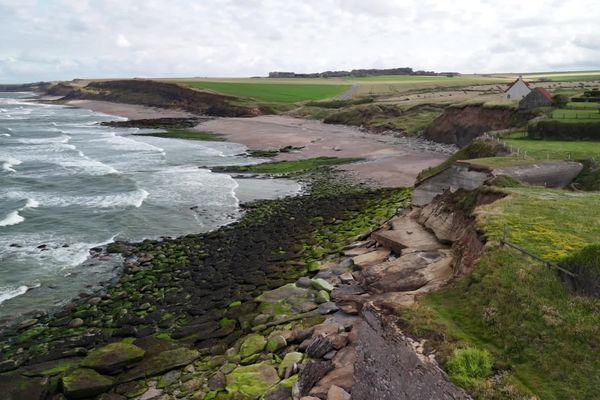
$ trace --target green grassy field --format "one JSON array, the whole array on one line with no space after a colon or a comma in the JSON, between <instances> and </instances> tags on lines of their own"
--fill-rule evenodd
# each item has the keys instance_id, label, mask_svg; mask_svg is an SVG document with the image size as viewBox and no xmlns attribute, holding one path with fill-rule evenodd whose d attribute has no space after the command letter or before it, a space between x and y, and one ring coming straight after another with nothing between
<instances>
[{"instance_id":1,"label":"green grassy field","mask_svg":"<svg viewBox=\"0 0 600 400\"><path fill-rule=\"evenodd\" d=\"M567 103L565 108L569 109L580 110L596 110L596 111L600 110L600 105L599 103L589 102L570 102L568 103Z\"/></svg>"},{"instance_id":2,"label":"green grassy field","mask_svg":"<svg viewBox=\"0 0 600 400\"><path fill-rule=\"evenodd\" d=\"M341 94L350 88L350 85L336 84L313 84L269 83L235 82L201 81L185 81L180 83L199 89L207 89L222 93L253 99L260 102L275 103L293 103L311 100L318 100L331 98Z\"/></svg>"},{"instance_id":3,"label":"green grassy field","mask_svg":"<svg viewBox=\"0 0 600 400\"><path fill-rule=\"evenodd\" d=\"M575 295L561 281L555 271L509 248L490 246L472 273L443 290L429 295L417 306L398 310L399 316L404 319L412 332L428 339L431 346L438 350L438 357L443 363L454 348L474 347L488 350L492 355L497 375L474 388L476 398L493 399L530 399L534 395L541 400L586 399L597 398L600 381L600 312L600 299ZM501 189L510 196L477 209L477 227L492 241L502 237L507 225L509 240L547 259L558 261L589 244L597 243L600 233L600 193L579 193L541 188L520 187Z\"/></svg>"},{"instance_id":4,"label":"green grassy field","mask_svg":"<svg viewBox=\"0 0 600 400\"><path fill-rule=\"evenodd\" d=\"M569 159L576 160L583 160L593 158L600 159L600 142L596 141L563 141L541 140L535 140L524 138L516 138L512 139L505 139L506 143L514 148L519 148L522 155L523 151L527 151L527 157L531 159L538 160L550 159L563 160Z\"/></svg>"},{"instance_id":5,"label":"green grassy field","mask_svg":"<svg viewBox=\"0 0 600 400\"><path fill-rule=\"evenodd\" d=\"M600 71L572 71L570 72L550 72L542 73L522 74L527 79L540 80L555 81L560 82L581 81L600 80Z\"/></svg>"},{"instance_id":6,"label":"green grassy field","mask_svg":"<svg viewBox=\"0 0 600 400\"><path fill-rule=\"evenodd\" d=\"M577 109L573 109L571 105L571 108L556 109L552 113L552 118L558 120L569 122L582 122L589 121L600 120L600 113L597 108L587 107L582 107Z\"/></svg>"}]
</instances>

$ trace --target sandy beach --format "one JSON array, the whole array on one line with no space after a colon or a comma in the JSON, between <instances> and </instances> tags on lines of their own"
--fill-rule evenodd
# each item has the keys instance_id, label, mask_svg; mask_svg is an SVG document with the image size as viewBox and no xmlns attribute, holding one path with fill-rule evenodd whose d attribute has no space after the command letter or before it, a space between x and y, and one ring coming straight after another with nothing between
<instances>
[{"instance_id":1,"label":"sandy beach","mask_svg":"<svg viewBox=\"0 0 600 400\"><path fill-rule=\"evenodd\" d=\"M389 135L381 135L364 132L355 127L325 124L319 121L301 119L285 116L261 116L252 118L225 118L210 120L198 125L195 129L223 134L231 141L243 144L254 150L276 150L287 146L302 147L299 151L278 154L275 160L293 160L325 156L332 157L355 157L366 158L365 162L339 166L338 169L351 173L358 181L378 186L397 187L412 186L418 173L422 170L442 162L449 156L440 152L431 151L412 145L407 145L406 141Z\"/></svg>"},{"instance_id":2,"label":"sandy beach","mask_svg":"<svg viewBox=\"0 0 600 400\"><path fill-rule=\"evenodd\" d=\"M276 150L289 146L302 148L291 152L278 154L274 160L294 160L318 157L351 157L364 158L365 162L343 165L335 168L350 174L356 181L374 186L389 187L405 187L414 185L417 174L424 169L438 165L449 156L441 152L433 151L426 144L408 144L404 140L388 135L368 133L350 126L325 124L319 121L299 119L287 116L275 116L271 115L251 118L217 118L201 123L195 129L224 135L229 141L242 144L253 150ZM196 115L184 111L94 100L73 100L67 104L108 114L122 116L130 119L179 118L192 117Z\"/></svg>"},{"instance_id":3,"label":"sandy beach","mask_svg":"<svg viewBox=\"0 0 600 400\"><path fill-rule=\"evenodd\" d=\"M195 115L185 111L170 109L149 107L141 105L127 104L93 100L70 100L67 104L72 106L89 109L93 111L113 115L121 116L130 119L142 119L165 118L181 118L192 117Z\"/></svg>"}]
</instances>

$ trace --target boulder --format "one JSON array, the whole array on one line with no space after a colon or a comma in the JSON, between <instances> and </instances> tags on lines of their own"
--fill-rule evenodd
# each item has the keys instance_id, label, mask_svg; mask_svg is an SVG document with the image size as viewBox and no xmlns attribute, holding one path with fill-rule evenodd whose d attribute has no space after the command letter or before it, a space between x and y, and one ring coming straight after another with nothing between
<instances>
[{"instance_id":1,"label":"boulder","mask_svg":"<svg viewBox=\"0 0 600 400\"><path fill-rule=\"evenodd\" d=\"M255 398L261 396L269 389L277 384L280 380L274 367L265 362L262 363L238 367L225 377L227 382L226 389L229 394L239 394Z\"/></svg>"},{"instance_id":2,"label":"boulder","mask_svg":"<svg viewBox=\"0 0 600 400\"><path fill-rule=\"evenodd\" d=\"M119 377L120 382L127 382L141 378L149 377L164 373L178 367L184 366L191 363L197 359L200 355L198 351L183 347L165 351L152 356L144 358L139 364Z\"/></svg>"},{"instance_id":3,"label":"boulder","mask_svg":"<svg viewBox=\"0 0 600 400\"><path fill-rule=\"evenodd\" d=\"M406 248L412 248L425 251L438 249L444 247L437 239L435 235L430 232L409 215L405 215L397 218L391 221L393 229L389 230L374 232L372 236L379 244L399 254Z\"/></svg>"},{"instance_id":4,"label":"boulder","mask_svg":"<svg viewBox=\"0 0 600 400\"><path fill-rule=\"evenodd\" d=\"M334 368L333 361L309 361L302 370L298 379L297 388L300 396L304 396L308 395L313 386L318 382L328 373Z\"/></svg>"},{"instance_id":5,"label":"boulder","mask_svg":"<svg viewBox=\"0 0 600 400\"><path fill-rule=\"evenodd\" d=\"M351 395L346 391L338 386L334 385L332 385L327 393L327 400L349 400L351 399Z\"/></svg>"},{"instance_id":6,"label":"boulder","mask_svg":"<svg viewBox=\"0 0 600 400\"><path fill-rule=\"evenodd\" d=\"M317 290L323 290L329 292L333 291L333 285L329 282L321 278L313 278L311 281L312 287Z\"/></svg>"},{"instance_id":7,"label":"boulder","mask_svg":"<svg viewBox=\"0 0 600 400\"><path fill-rule=\"evenodd\" d=\"M43 377L37 378L28 378L18 375L0 375L0 388L1 398L4 400L41 400L45 399L48 392L48 378Z\"/></svg>"},{"instance_id":8,"label":"boulder","mask_svg":"<svg viewBox=\"0 0 600 400\"><path fill-rule=\"evenodd\" d=\"M116 342L96 349L92 351L86 356L82 362L82 366L91 368L101 373L106 374L113 375L121 372L124 368L142 360L144 356L145 351L139 347L131 344L120 342Z\"/></svg>"},{"instance_id":9,"label":"boulder","mask_svg":"<svg viewBox=\"0 0 600 400\"><path fill-rule=\"evenodd\" d=\"M267 342L266 349L267 352L272 353L278 351L278 350L287 346L287 342L285 338L281 335L275 335L271 337L270 337Z\"/></svg>"},{"instance_id":10,"label":"boulder","mask_svg":"<svg viewBox=\"0 0 600 400\"><path fill-rule=\"evenodd\" d=\"M100 374L94 370L86 368L80 368L73 371L67 375L63 376L61 381L64 394L69 399L83 399L92 397L98 395L107 391L113 387L115 383L113 379L109 377Z\"/></svg>"},{"instance_id":11,"label":"boulder","mask_svg":"<svg viewBox=\"0 0 600 400\"><path fill-rule=\"evenodd\" d=\"M383 262L388 258L391 253L391 251L387 249L379 249L355 257L354 256L352 260L355 265L360 268L364 268L369 266Z\"/></svg>"},{"instance_id":12,"label":"boulder","mask_svg":"<svg viewBox=\"0 0 600 400\"><path fill-rule=\"evenodd\" d=\"M240 348L240 356L243 360L245 358L261 352L264 350L267 344L267 340L261 335L257 334L249 334L243 342Z\"/></svg>"}]
</instances>

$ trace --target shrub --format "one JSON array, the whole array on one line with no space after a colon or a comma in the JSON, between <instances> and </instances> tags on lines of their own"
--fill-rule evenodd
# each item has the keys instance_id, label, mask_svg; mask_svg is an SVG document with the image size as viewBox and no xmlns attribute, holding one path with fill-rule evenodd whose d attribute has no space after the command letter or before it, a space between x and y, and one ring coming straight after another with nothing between
<instances>
[{"instance_id":1,"label":"shrub","mask_svg":"<svg viewBox=\"0 0 600 400\"><path fill-rule=\"evenodd\" d=\"M586 247L562 260L559 265L577 275L572 280L576 292L589 296L600 297L600 244L594 244Z\"/></svg>"},{"instance_id":2,"label":"shrub","mask_svg":"<svg viewBox=\"0 0 600 400\"><path fill-rule=\"evenodd\" d=\"M492 369L492 359L490 354L487 350L483 350L476 348L469 347L469 348L455 350L447 362L447 367L450 378L458 385L468 388L472 388L484 379L491 375Z\"/></svg>"}]
</instances>

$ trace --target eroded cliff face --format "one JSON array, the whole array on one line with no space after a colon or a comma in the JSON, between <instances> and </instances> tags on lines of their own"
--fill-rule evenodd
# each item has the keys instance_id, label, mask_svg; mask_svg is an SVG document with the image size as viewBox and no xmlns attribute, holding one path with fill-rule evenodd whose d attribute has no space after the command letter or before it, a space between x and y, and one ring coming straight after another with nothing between
<instances>
[{"instance_id":1,"label":"eroded cliff face","mask_svg":"<svg viewBox=\"0 0 600 400\"><path fill-rule=\"evenodd\" d=\"M68 100L77 99L98 100L143 105L152 107L173 108L182 109L196 114L200 114L225 117L249 117L261 115L260 109L253 107L238 106L233 104L238 98L195 89L175 84L148 80L116 80L114 81L92 82L83 88L66 93L64 98Z\"/></svg>"},{"instance_id":2,"label":"eroded cliff face","mask_svg":"<svg viewBox=\"0 0 600 400\"><path fill-rule=\"evenodd\" d=\"M481 105L470 105L461 107L449 107L425 129L424 136L428 139L442 143L453 144L463 147L470 143L473 139L489 131L506 129L518 126L523 124L528 120L534 117L533 113L506 107L485 107Z\"/></svg>"}]
</instances>

